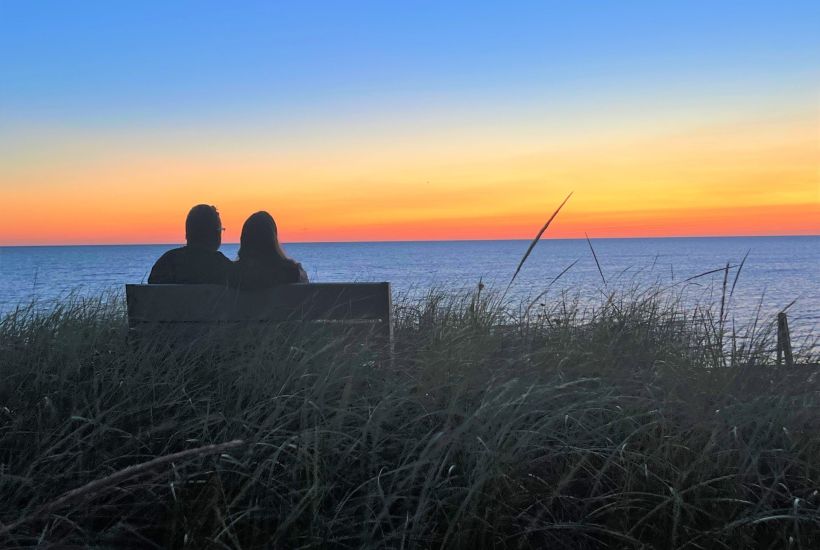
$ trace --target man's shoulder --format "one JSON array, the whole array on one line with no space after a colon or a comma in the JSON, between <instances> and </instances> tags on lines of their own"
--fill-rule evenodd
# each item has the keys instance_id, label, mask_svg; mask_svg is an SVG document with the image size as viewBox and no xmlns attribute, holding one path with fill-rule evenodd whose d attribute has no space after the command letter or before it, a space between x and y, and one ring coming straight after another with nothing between
<instances>
[{"instance_id":1,"label":"man's shoulder","mask_svg":"<svg viewBox=\"0 0 820 550\"><path fill-rule=\"evenodd\" d=\"M195 260L199 261L204 260L217 262L221 264L232 264L231 260L226 257L223 253L217 250L212 250L189 246L185 246L168 251L162 256L167 256L170 258L177 257L184 258L187 260Z\"/></svg>"},{"instance_id":2,"label":"man's shoulder","mask_svg":"<svg viewBox=\"0 0 820 550\"><path fill-rule=\"evenodd\" d=\"M165 252L156 260L154 266L164 266L176 263L185 256L185 247L180 247L178 248L172 249Z\"/></svg>"},{"instance_id":3,"label":"man's shoulder","mask_svg":"<svg viewBox=\"0 0 820 550\"><path fill-rule=\"evenodd\" d=\"M176 282L176 273L180 255L183 253L184 247L181 247L167 251L160 256L154 264L148 278L148 283L172 283Z\"/></svg>"},{"instance_id":4,"label":"man's shoulder","mask_svg":"<svg viewBox=\"0 0 820 550\"><path fill-rule=\"evenodd\" d=\"M196 253L197 257L197 261L201 262L220 270L230 270L234 263L220 251L199 251Z\"/></svg>"},{"instance_id":5,"label":"man's shoulder","mask_svg":"<svg viewBox=\"0 0 820 550\"><path fill-rule=\"evenodd\" d=\"M215 251L215 256L219 262L223 263L227 265L233 265L234 262L232 261L220 251Z\"/></svg>"},{"instance_id":6,"label":"man's shoulder","mask_svg":"<svg viewBox=\"0 0 820 550\"><path fill-rule=\"evenodd\" d=\"M158 260L159 261L171 259L178 256L185 254L187 247L184 246L176 248L167 251L162 254Z\"/></svg>"},{"instance_id":7,"label":"man's shoulder","mask_svg":"<svg viewBox=\"0 0 820 550\"><path fill-rule=\"evenodd\" d=\"M227 279L232 263L226 256L219 251L187 246L183 246L165 252L156 262L149 277L149 283L200 284L224 284Z\"/></svg>"},{"instance_id":8,"label":"man's shoulder","mask_svg":"<svg viewBox=\"0 0 820 550\"><path fill-rule=\"evenodd\" d=\"M221 252L217 250L204 250L191 248L187 257L187 262L191 269L198 272L197 276L192 273L191 277L205 283L224 284L233 268L233 262Z\"/></svg>"}]
</instances>

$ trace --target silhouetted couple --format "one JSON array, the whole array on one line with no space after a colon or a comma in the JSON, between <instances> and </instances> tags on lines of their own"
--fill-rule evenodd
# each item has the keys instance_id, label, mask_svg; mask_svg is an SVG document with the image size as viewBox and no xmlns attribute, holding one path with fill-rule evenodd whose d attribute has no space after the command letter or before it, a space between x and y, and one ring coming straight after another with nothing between
<instances>
[{"instance_id":1,"label":"silhouetted couple","mask_svg":"<svg viewBox=\"0 0 820 550\"><path fill-rule=\"evenodd\" d=\"M186 246L171 250L162 255L152 268L147 282L154 284L219 284L249 290L266 288L280 284L308 282L307 276L301 265L286 256L278 240L278 231L274 220L268 212L260 211L250 216L243 224L237 262L232 262L218 250L221 244L223 228L218 211L214 206L200 204L191 209L186 219Z\"/></svg>"}]
</instances>

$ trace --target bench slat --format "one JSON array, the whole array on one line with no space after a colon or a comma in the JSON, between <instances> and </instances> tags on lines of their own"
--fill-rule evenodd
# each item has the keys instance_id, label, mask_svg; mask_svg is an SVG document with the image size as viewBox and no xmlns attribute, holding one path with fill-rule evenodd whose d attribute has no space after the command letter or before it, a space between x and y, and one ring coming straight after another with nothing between
<instances>
[{"instance_id":1,"label":"bench slat","mask_svg":"<svg viewBox=\"0 0 820 550\"><path fill-rule=\"evenodd\" d=\"M391 312L390 283L320 283L290 284L257 291L240 291L217 285L126 285L129 326L146 323L266 322L325 320L380 320L389 324Z\"/></svg>"}]
</instances>

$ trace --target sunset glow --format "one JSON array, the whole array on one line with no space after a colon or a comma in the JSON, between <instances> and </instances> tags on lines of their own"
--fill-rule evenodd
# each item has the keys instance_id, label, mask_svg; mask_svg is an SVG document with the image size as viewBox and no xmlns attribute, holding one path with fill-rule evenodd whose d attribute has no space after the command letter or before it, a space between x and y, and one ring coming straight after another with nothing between
<instances>
[{"instance_id":1,"label":"sunset glow","mask_svg":"<svg viewBox=\"0 0 820 550\"><path fill-rule=\"evenodd\" d=\"M718 32L735 14L727 8L704 30L675 13L643 13L632 32L663 17L682 27L671 38L656 30L638 45L629 41L630 29L606 28L606 17L590 22L580 13L531 10L535 19L590 25L602 33L596 49L585 51L583 36L565 35L562 51L532 28L514 30L527 13L504 13L493 29L507 37L521 32L530 37L490 51L477 32L489 23L461 20L458 13L440 13L443 23L427 28L423 13L401 23L426 36L425 48L413 48L421 38L406 28L393 37L383 29L382 15L336 14L363 27L359 43L343 23L293 14L297 30L264 25L247 13L198 13L191 16L199 32L177 26L179 13L128 15L102 12L98 17L125 27L122 37L76 15L70 22L87 33L60 51L66 30L50 48L33 42L59 26L59 13L35 13L21 2L19 9L0 7L0 42L2 71L14 85L0 89L0 217L5 225L0 245L106 243L175 243L184 240L183 221L189 206L206 201L220 208L228 242L237 242L243 219L262 208L275 215L284 241L410 240L530 238L568 192L575 193L545 238L711 235L820 234L820 71L809 61L820 43L801 10L816 16L817 9L808 3L788 14L754 12ZM251 25L235 42L204 38L210 28ZM310 51L315 25L324 26L337 50ZM149 22L159 27L155 45L139 34ZM60 69L60 56L77 60L75 74ZM448 34L472 42L447 48ZM767 41L751 41L756 32L769 33ZM617 71L607 69L606 56L615 58ZM706 33L696 41L685 31ZM215 84L220 67L230 67Z\"/></svg>"}]
</instances>

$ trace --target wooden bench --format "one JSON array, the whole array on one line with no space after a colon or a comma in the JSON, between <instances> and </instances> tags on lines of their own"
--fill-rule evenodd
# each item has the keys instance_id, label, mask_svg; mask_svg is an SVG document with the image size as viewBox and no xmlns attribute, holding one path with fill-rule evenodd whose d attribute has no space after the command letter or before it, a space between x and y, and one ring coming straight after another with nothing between
<instances>
[{"instance_id":1,"label":"wooden bench","mask_svg":"<svg viewBox=\"0 0 820 550\"><path fill-rule=\"evenodd\" d=\"M392 347L392 308L390 284L385 282L375 283L322 283L290 284L257 291L240 291L217 285L158 285L126 284L126 294L129 328L132 334L150 330L168 333L182 328L190 334L220 327L239 329L245 326L258 328L259 326L309 322L321 325L355 326L376 337L388 347Z\"/></svg>"}]
</instances>

